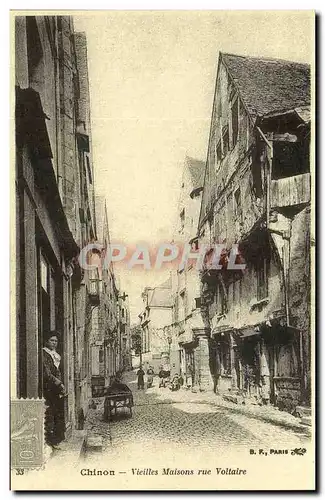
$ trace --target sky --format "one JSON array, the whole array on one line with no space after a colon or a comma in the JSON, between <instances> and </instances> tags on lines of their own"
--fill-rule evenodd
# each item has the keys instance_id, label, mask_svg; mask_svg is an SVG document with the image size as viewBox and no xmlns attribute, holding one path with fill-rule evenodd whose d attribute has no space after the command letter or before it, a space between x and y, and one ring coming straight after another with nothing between
<instances>
[{"instance_id":1,"label":"sky","mask_svg":"<svg viewBox=\"0 0 325 500\"><path fill-rule=\"evenodd\" d=\"M186 155L205 161L206 157L219 51L245 55L271 57L311 63L314 45L312 13L303 11L161 11L87 11L74 16L75 31L83 31L87 34L92 133L92 144L96 192L106 198L110 228L111 240L132 246L141 241L153 246L161 241L172 241L174 234L183 165ZM141 292L145 286L155 286L167 277L169 271L142 270L138 266L130 270L116 266L122 288L129 296L131 323L137 323L142 307Z\"/></svg>"}]
</instances>

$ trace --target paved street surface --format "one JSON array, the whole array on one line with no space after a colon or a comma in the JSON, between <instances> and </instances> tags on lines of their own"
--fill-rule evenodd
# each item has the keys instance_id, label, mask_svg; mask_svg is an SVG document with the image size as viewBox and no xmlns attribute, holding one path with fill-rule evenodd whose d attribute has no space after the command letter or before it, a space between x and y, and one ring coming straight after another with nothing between
<instances>
[{"instance_id":1,"label":"paved street surface","mask_svg":"<svg viewBox=\"0 0 325 500\"><path fill-rule=\"evenodd\" d=\"M249 416L241 413L241 409L233 404L227 404L213 394L204 393L194 394L190 391L182 390L175 392L158 387L159 379L154 378L154 387L138 391L135 371L124 375L124 382L128 384L134 395L133 416L130 418L127 412L110 423L110 441L106 440L103 454L110 462L105 461L105 466L111 465L122 470L126 468L126 461L132 467L147 467L156 464L167 463L170 468L181 462L185 468L187 460L193 462L193 458L199 462L206 463L219 457L233 456L235 451L238 456L249 456L250 448L255 450L275 448L284 449L300 448L308 444L308 435L300 429L288 428L270 423L255 415ZM107 431L108 424L99 419L98 425ZM99 459L103 468L103 458L87 456L87 461ZM94 424L93 432L99 431ZM297 420L288 415L289 419Z\"/></svg>"}]
</instances>

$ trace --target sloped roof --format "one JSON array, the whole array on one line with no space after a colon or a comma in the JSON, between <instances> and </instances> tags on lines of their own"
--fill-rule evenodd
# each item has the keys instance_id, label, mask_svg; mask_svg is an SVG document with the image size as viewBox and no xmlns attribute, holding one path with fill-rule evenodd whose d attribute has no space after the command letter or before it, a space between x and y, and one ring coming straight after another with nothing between
<instances>
[{"instance_id":1,"label":"sloped roof","mask_svg":"<svg viewBox=\"0 0 325 500\"><path fill-rule=\"evenodd\" d=\"M172 283L170 276L167 280L160 285L152 289L151 297L149 303L149 307L172 307L173 305L171 289Z\"/></svg>"},{"instance_id":2,"label":"sloped roof","mask_svg":"<svg viewBox=\"0 0 325 500\"><path fill-rule=\"evenodd\" d=\"M157 287L153 290L151 298L149 305L149 307L172 307L173 305L172 297L171 293L171 289Z\"/></svg>"},{"instance_id":3,"label":"sloped roof","mask_svg":"<svg viewBox=\"0 0 325 500\"><path fill-rule=\"evenodd\" d=\"M157 286L157 288L166 288L171 289L172 284L172 280L170 275L163 283Z\"/></svg>"},{"instance_id":4,"label":"sloped roof","mask_svg":"<svg viewBox=\"0 0 325 500\"><path fill-rule=\"evenodd\" d=\"M282 111L310 105L310 65L278 59L271 59L242 56L232 54L222 53L221 56L238 88L242 98L250 113L254 116L258 115L261 116L274 111Z\"/></svg>"},{"instance_id":5,"label":"sloped roof","mask_svg":"<svg viewBox=\"0 0 325 500\"><path fill-rule=\"evenodd\" d=\"M193 189L196 189L200 187L203 187L204 181L205 162L198 160L188 156L185 157L186 165L189 171L192 181L193 185Z\"/></svg>"}]
</instances>

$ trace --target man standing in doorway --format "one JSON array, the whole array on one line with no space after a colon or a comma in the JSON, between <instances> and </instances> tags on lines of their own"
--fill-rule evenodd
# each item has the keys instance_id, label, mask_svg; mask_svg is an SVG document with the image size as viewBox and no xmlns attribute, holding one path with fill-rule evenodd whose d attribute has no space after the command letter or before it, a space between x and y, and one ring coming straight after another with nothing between
<instances>
[{"instance_id":1,"label":"man standing in doorway","mask_svg":"<svg viewBox=\"0 0 325 500\"><path fill-rule=\"evenodd\" d=\"M58 444L64 439L65 426L64 419L64 403L65 389L63 383L60 369L61 357L57 351L59 336L57 332L53 331L48 334L45 339L45 347L43 347L43 393L45 400L46 407L45 418L45 437L46 443L54 449L58 448Z\"/></svg>"}]
</instances>

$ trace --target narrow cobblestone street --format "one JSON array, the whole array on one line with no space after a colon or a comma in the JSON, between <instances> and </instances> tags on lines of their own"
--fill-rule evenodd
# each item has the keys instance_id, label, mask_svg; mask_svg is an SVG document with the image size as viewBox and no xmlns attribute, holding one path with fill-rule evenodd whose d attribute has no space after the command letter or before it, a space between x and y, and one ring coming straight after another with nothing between
<instances>
[{"instance_id":1,"label":"narrow cobblestone street","mask_svg":"<svg viewBox=\"0 0 325 500\"><path fill-rule=\"evenodd\" d=\"M152 457L158 461L167 463L171 468L181 460L186 463L187 458L193 457L193 449L199 464L201 455L203 463L218 456L225 457L234 453L249 455L250 449L254 450L276 448L280 449L302 447L309 443L308 430L291 425L274 425L258 415L244 415L236 405L227 404L213 394L203 393L194 393L184 390L172 392L167 388L159 388L159 380L155 376L153 388L138 391L135 372L127 372L123 379L130 387L134 395L133 417L130 417L128 412L122 413L109 424L102 420L102 403L98 409L91 430L105 436L103 454L85 457L87 462L95 463L99 459L102 466L104 456L106 468L110 465L124 470L127 462L132 463L132 466L145 467L152 464ZM108 425L110 430L110 439L107 439ZM287 414L287 419L298 420L293 417Z\"/></svg>"}]
</instances>

